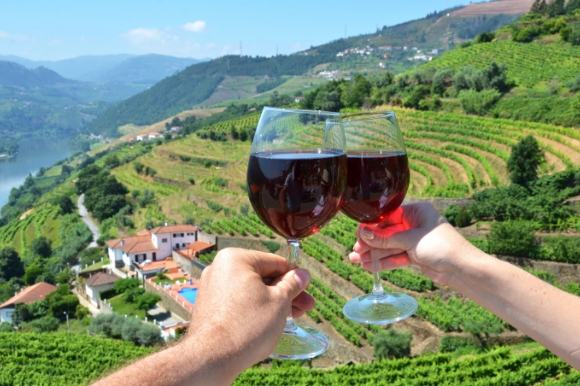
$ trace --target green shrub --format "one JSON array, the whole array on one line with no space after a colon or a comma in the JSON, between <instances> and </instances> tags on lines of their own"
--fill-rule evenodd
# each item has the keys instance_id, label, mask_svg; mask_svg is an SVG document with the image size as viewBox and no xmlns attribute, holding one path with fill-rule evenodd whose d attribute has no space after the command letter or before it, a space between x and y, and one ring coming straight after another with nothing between
<instances>
[{"instance_id":1,"label":"green shrub","mask_svg":"<svg viewBox=\"0 0 580 386\"><path fill-rule=\"evenodd\" d=\"M465 227L470 225L472 218L465 206L460 207L455 205L450 205L446 210L443 215L451 225L459 227Z\"/></svg>"},{"instance_id":2,"label":"green shrub","mask_svg":"<svg viewBox=\"0 0 580 386\"><path fill-rule=\"evenodd\" d=\"M578 28L573 31L573 32L570 33L568 40L572 45L580 46L580 28Z\"/></svg>"},{"instance_id":3,"label":"green shrub","mask_svg":"<svg viewBox=\"0 0 580 386\"><path fill-rule=\"evenodd\" d=\"M50 316L46 316L39 319L33 320L30 324L35 332L52 332L58 330L59 321L57 318Z\"/></svg>"},{"instance_id":4,"label":"green shrub","mask_svg":"<svg viewBox=\"0 0 580 386\"><path fill-rule=\"evenodd\" d=\"M524 43L528 43L533 41L536 36L538 36L540 31L537 28L533 27L525 27L525 28L513 32L512 35L512 40L516 42Z\"/></svg>"},{"instance_id":5,"label":"green shrub","mask_svg":"<svg viewBox=\"0 0 580 386\"><path fill-rule=\"evenodd\" d=\"M535 224L527 221L507 221L505 222L496 222L492 223L491 231L487 236L489 248L489 252L495 254L524 257L536 257L538 253L538 242L535 236Z\"/></svg>"},{"instance_id":6,"label":"green shrub","mask_svg":"<svg viewBox=\"0 0 580 386\"><path fill-rule=\"evenodd\" d=\"M460 348L467 347L476 347L476 343L472 339L464 337L458 336L445 335L441 340L439 348L439 352L446 353L453 352Z\"/></svg>"},{"instance_id":7,"label":"green shrub","mask_svg":"<svg viewBox=\"0 0 580 386\"><path fill-rule=\"evenodd\" d=\"M280 245L278 242L265 240L261 240L261 243L265 246L266 246L270 253L274 253L280 249Z\"/></svg>"},{"instance_id":8,"label":"green shrub","mask_svg":"<svg viewBox=\"0 0 580 386\"><path fill-rule=\"evenodd\" d=\"M401 358L406 356L410 356L411 343L412 339L412 332L399 332L391 328L387 330L378 332L372 339L373 355L376 358Z\"/></svg>"},{"instance_id":9,"label":"green shrub","mask_svg":"<svg viewBox=\"0 0 580 386\"><path fill-rule=\"evenodd\" d=\"M464 111L469 114L485 115L492 106L500 99L501 95L496 89L486 89L479 92L472 89L469 90L462 90L459 94L460 103Z\"/></svg>"}]
</instances>

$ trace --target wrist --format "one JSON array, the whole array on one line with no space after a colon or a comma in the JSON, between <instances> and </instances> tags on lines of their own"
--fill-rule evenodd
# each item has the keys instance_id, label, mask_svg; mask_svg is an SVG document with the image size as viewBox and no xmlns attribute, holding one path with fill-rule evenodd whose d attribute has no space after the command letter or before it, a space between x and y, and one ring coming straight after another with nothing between
<instances>
[{"instance_id":1,"label":"wrist","mask_svg":"<svg viewBox=\"0 0 580 386\"><path fill-rule=\"evenodd\" d=\"M478 282L484 279L490 264L497 260L493 257L485 253L474 246L464 239L462 245L458 248L454 249L453 258L449 259L450 263L449 272L449 280L448 285L453 288L461 292L468 291L472 283Z\"/></svg>"},{"instance_id":2,"label":"wrist","mask_svg":"<svg viewBox=\"0 0 580 386\"><path fill-rule=\"evenodd\" d=\"M235 359L235 355L228 354L227 349L227 341L220 344L216 345L215 338L205 338L196 334L192 334L179 344L173 347L175 356L181 358L182 365L189 369L189 376L187 380L187 384L203 385L230 385L240 373L244 370L239 363L240 361Z\"/></svg>"}]
</instances>

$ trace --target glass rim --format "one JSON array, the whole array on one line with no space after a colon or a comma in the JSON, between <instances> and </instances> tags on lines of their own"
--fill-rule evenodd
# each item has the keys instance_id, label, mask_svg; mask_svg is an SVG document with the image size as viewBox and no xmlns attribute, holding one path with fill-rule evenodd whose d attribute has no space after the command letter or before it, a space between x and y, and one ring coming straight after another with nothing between
<instances>
[{"instance_id":1,"label":"glass rim","mask_svg":"<svg viewBox=\"0 0 580 386\"><path fill-rule=\"evenodd\" d=\"M336 117L341 117L341 114L338 112L332 112L321 110L296 109L284 108L272 107L268 106L264 106L263 110L270 110L283 112L302 113L309 114L326 115Z\"/></svg>"},{"instance_id":2,"label":"glass rim","mask_svg":"<svg viewBox=\"0 0 580 386\"><path fill-rule=\"evenodd\" d=\"M351 115L347 115L343 116L343 123L346 123L354 121L360 121L376 119L389 117L390 116L395 116L395 111L391 110L386 110L382 111L372 111L356 113ZM359 116L360 116L375 114L376 116L371 117L367 118L357 119L348 119L352 117L355 118Z\"/></svg>"}]
</instances>

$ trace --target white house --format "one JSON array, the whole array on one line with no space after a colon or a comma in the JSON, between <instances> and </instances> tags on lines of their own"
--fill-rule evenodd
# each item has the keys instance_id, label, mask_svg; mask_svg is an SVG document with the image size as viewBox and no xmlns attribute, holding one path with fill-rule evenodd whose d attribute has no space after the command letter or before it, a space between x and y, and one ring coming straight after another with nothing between
<instances>
[{"instance_id":1,"label":"white house","mask_svg":"<svg viewBox=\"0 0 580 386\"><path fill-rule=\"evenodd\" d=\"M188 245L196 241L196 236L197 228L192 225L167 225L148 230L144 230L138 233L136 236L106 241L109 248L108 254L111 262L115 261L115 266L124 266L130 269L134 269L136 265L148 261L154 261L163 260L172 255L172 250L184 248Z\"/></svg>"},{"instance_id":2,"label":"white house","mask_svg":"<svg viewBox=\"0 0 580 386\"><path fill-rule=\"evenodd\" d=\"M170 133L173 134L177 134L181 128L182 127L176 126L174 126L170 128Z\"/></svg>"},{"instance_id":3,"label":"white house","mask_svg":"<svg viewBox=\"0 0 580 386\"><path fill-rule=\"evenodd\" d=\"M136 136L136 141L143 141L143 140L148 138L148 134L141 134Z\"/></svg>"},{"instance_id":4,"label":"white house","mask_svg":"<svg viewBox=\"0 0 580 386\"><path fill-rule=\"evenodd\" d=\"M51 293L57 290L56 286L44 282L40 282L25 289L22 289L21 292L16 293L15 296L0 305L0 324L4 322L12 323L12 316L17 304L23 303L30 304L43 299Z\"/></svg>"},{"instance_id":5,"label":"white house","mask_svg":"<svg viewBox=\"0 0 580 386\"><path fill-rule=\"evenodd\" d=\"M161 137L161 135L157 132L151 132L150 134L149 132L148 139L152 140L153 139L155 139Z\"/></svg>"},{"instance_id":6,"label":"white house","mask_svg":"<svg viewBox=\"0 0 580 386\"><path fill-rule=\"evenodd\" d=\"M183 334L186 332L190 324L190 322L177 322L177 323L170 326L161 326L161 335L164 340L167 341L170 337L174 338L179 334L177 333ZM180 329L181 331L179 332L176 330Z\"/></svg>"},{"instance_id":7,"label":"white house","mask_svg":"<svg viewBox=\"0 0 580 386\"><path fill-rule=\"evenodd\" d=\"M98 306L99 293L114 287L114 283L120 278L109 274L105 272L99 272L86 279L85 283L86 293L89 300L96 306Z\"/></svg>"}]
</instances>

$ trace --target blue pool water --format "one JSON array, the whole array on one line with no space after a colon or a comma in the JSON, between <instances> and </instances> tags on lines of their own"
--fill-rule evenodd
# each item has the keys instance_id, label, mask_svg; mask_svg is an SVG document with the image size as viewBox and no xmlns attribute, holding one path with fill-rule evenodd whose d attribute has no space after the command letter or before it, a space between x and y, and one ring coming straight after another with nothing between
<instances>
[{"instance_id":1,"label":"blue pool water","mask_svg":"<svg viewBox=\"0 0 580 386\"><path fill-rule=\"evenodd\" d=\"M197 289L187 288L185 288L177 292L186 299L189 303L194 304L195 304L196 301Z\"/></svg>"}]
</instances>

